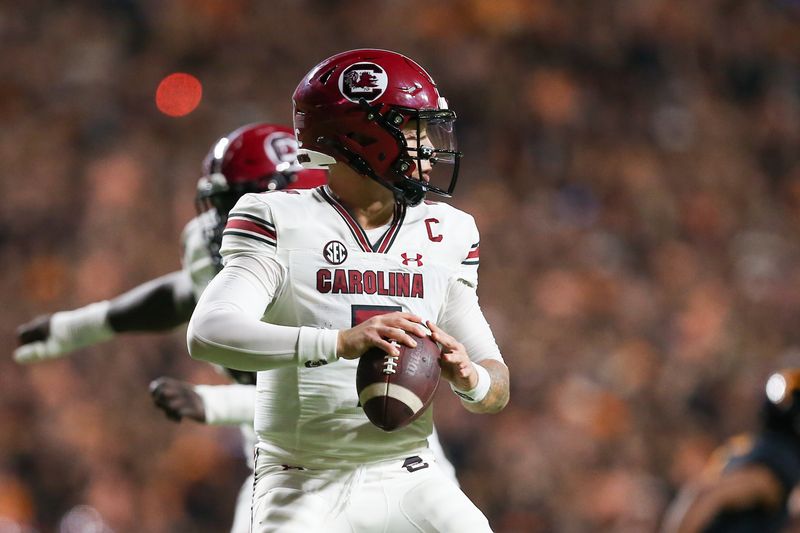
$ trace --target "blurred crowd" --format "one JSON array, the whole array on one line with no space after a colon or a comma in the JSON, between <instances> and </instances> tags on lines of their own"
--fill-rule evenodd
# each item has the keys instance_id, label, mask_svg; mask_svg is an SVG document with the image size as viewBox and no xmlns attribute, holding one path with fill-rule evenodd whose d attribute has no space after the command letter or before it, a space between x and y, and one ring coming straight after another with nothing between
<instances>
[{"instance_id":1,"label":"blurred crowd","mask_svg":"<svg viewBox=\"0 0 800 533\"><path fill-rule=\"evenodd\" d=\"M7 355L0 359L0 532L207 532L227 530L238 486L246 474L235 430L169 423L150 403L146 384L163 373L196 382L224 382L213 369L188 358L183 328L166 335L124 336L64 360L23 368L11 361L16 326L39 314L107 298L179 266L181 228L194 214L192 201L202 159L214 139L248 121L291 122L291 92L308 68L337 51L368 46L405 52L429 70L459 116L459 141L465 156L453 204L475 215L482 235L479 296L512 373L512 401L500 416L474 416L460 408L449 390L441 390L435 412L443 443L457 469L463 487L499 532L654 532L668 501L726 437L754 428L765 379L772 370L800 363L800 3L795 0L442 0L438 1L218 0L34 0L0 6L0 162L0 261L6 274L0 278L0 339ZM178 119L159 114L152 99L159 79L175 71L190 72L203 82L203 101L194 113Z\"/></svg>"}]
</instances>

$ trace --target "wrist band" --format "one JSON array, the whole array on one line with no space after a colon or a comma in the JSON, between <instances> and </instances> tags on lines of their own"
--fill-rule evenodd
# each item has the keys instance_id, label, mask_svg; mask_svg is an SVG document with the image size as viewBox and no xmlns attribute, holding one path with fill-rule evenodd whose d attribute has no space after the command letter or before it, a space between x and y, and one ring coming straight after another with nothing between
<instances>
[{"instance_id":1,"label":"wrist band","mask_svg":"<svg viewBox=\"0 0 800 533\"><path fill-rule=\"evenodd\" d=\"M478 381L475 387L471 390L465 391L457 389L452 383L450 384L452 391L464 401L468 403L480 403L487 395L491 385L491 377L486 369L482 366L473 362L473 366L478 374Z\"/></svg>"}]
</instances>

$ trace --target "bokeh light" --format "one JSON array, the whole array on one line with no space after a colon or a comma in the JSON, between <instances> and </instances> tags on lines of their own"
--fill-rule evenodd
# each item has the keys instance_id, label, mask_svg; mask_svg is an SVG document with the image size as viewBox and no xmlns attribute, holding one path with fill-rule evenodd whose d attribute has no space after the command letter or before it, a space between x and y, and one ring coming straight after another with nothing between
<instances>
[{"instance_id":1,"label":"bokeh light","mask_svg":"<svg viewBox=\"0 0 800 533\"><path fill-rule=\"evenodd\" d=\"M155 97L157 108L163 113L169 116L176 117L184 116L192 112L199 104L202 98L202 85L198 79L190 74L184 73L173 73L162 79L157 88Z\"/></svg>"}]
</instances>

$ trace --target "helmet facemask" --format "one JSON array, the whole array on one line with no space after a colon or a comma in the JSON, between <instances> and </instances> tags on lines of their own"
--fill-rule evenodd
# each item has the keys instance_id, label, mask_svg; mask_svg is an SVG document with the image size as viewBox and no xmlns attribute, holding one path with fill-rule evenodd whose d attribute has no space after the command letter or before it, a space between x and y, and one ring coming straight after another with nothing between
<instances>
[{"instance_id":1,"label":"helmet facemask","mask_svg":"<svg viewBox=\"0 0 800 533\"><path fill-rule=\"evenodd\" d=\"M380 106L371 107L363 99L360 103L367 111L367 119L377 122L379 126L388 131L398 144L399 155L389 168L388 176L379 176L370 166L365 173L392 191L397 201L412 206L418 205L429 191L445 198L451 197L457 182L460 159L462 155L457 149L454 125L456 117L455 112L446 108L435 110L421 110L393 106L386 113L380 114Z\"/></svg>"},{"instance_id":2,"label":"helmet facemask","mask_svg":"<svg viewBox=\"0 0 800 533\"><path fill-rule=\"evenodd\" d=\"M293 165L290 172L277 172L259 179L230 185L224 175L218 171L203 177L198 181L195 205L209 252L214 263L219 271L222 267L222 261L220 251L222 236L229 213L241 196L247 193L256 193L284 189L294 180L294 171L300 165Z\"/></svg>"}]
</instances>

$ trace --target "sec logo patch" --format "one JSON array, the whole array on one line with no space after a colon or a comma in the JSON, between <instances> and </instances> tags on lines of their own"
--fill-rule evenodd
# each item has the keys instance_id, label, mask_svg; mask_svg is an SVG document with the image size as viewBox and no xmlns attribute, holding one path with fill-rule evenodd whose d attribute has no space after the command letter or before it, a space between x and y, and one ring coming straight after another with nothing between
<instances>
[{"instance_id":1,"label":"sec logo patch","mask_svg":"<svg viewBox=\"0 0 800 533\"><path fill-rule=\"evenodd\" d=\"M323 258L329 263L333 265L340 265L347 259L348 253L344 244L335 240L327 243L323 249Z\"/></svg>"}]
</instances>

